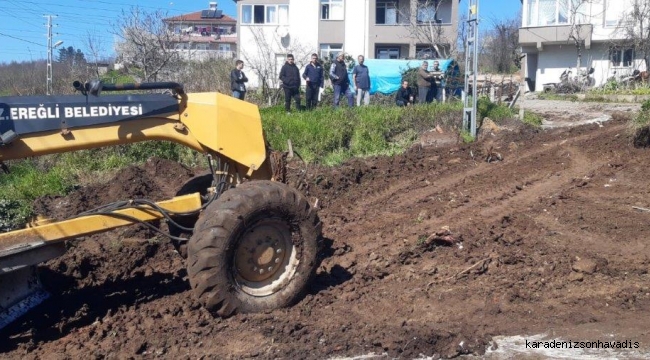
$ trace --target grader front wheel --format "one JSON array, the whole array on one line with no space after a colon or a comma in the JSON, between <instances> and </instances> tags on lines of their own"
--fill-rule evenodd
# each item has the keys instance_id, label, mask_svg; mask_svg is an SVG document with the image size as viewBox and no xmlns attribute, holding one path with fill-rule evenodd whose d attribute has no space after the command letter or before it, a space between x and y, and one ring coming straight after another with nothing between
<instances>
[{"instance_id":1,"label":"grader front wheel","mask_svg":"<svg viewBox=\"0 0 650 360\"><path fill-rule=\"evenodd\" d=\"M237 312L255 312L289 306L295 302L306 288L318 264L320 225L316 212L301 193L284 184L268 181L252 181L227 191L206 209L196 224L195 231L188 245L188 271L193 291L202 304L211 312L220 316L229 316Z\"/></svg>"}]
</instances>

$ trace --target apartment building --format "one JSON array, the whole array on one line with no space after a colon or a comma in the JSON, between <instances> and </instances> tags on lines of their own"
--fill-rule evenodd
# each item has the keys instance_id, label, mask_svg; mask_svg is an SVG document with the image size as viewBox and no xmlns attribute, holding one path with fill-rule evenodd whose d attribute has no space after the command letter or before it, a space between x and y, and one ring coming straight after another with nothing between
<instances>
[{"instance_id":1,"label":"apartment building","mask_svg":"<svg viewBox=\"0 0 650 360\"><path fill-rule=\"evenodd\" d=\"M571 70L573 75L577 74L577 49L573 37L579 39L581 44L581 66L585 69L594 68L593 85L600 86L612 77L617 78L631 73L635 70L645 70L644 62L631 46L626 45L626 30L629 25L628 14L635 0L521 0L523 6L522 23L519 33L519 42L526 57L523 63L523 69L531 91L543 91L546 84L559 82L561 74L566 70Z\"/></svg>"},{"instance_id":2,"label":"apartment building","mask_svg":"<svg viewBox=\"0 0 650 360\"><path fill-rule=\"evenodd\" d=\"M226 58L231 59L235 57L237 50L238 37L236 32L237 26L237 20L225 14L217 8L217 2L208 2L208 9L172 17L163 20L168 27L174 34L174 47L183 58L190 60L202 60L214 58Z\"/></svg>"},{"instance_id":3,"label":"apartment building","mask_svg":"<svg viewBox=\"0 0 650 360\"><path fill-rule=\"evenodd\" d=\"M287 53L319 53L322 58L330 57L339 52L344 51L352 56L363 55L367 58L388 59L398 59L432 57L438 57L437 53L423 37L417 36L416 32L424 33L424 30L434 28L439 31L437 39L445 39L441 47L448 48L457 41L458 13L459 0L234 0L237 4L239 19L237 30L240 45L237 57L245 60L262 56L267 58L272 57L278 71ZM303 64L297 59L298 66Z\"/></svg>"}]
</instances>

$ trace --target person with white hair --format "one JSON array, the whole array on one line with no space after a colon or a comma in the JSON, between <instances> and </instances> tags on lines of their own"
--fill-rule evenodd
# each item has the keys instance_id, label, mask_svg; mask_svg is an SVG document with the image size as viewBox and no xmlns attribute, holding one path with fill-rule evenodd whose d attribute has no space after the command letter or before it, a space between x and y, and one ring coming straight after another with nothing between
<instances>
[{"instance_id":1,"label":"person with white hair","mask_svg":"<svg viewBox=\"0 0 650 360\"><path fill-rule=\"evenodd\" d=\"M333 85L334 91L334 100L333 104L334 108L338 107L341 94L345 94L348 100L348 107L354 107L354 95L350 89L350 85L347 67L344 61L344 53L337 53L337 56L330 69L329 75Z\"/></svg>"}]
</instances>

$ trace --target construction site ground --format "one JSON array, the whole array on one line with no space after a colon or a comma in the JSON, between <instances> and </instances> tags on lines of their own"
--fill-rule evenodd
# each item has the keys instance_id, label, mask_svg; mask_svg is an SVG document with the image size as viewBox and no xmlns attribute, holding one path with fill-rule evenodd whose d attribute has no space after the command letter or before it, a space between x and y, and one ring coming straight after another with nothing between
<instances>
[{"instance_id":1,"label":"construction site ground","mask_svg":"<svg viewBox=\"0 0 650 360\"><path fill-rule=\"evenodd\" d=\"M526 102L548 121L582 121L592 116L611 115L611 119L581 126L534 129L513 123L483 131L479 142L462 145L450 131L423 133L422 140L400 156L353 159L338 167L310 167L303 191L313 200L318 199L326 246L321 265L305 296L294 307L257 314L239 314L227 319L214 319L191 296L184 261L167 241L139 225L70 242L68 253L41 266L42 281L52 295L50 299L0 333L0 357L12 359L126 359L130 358L213 359L245 358L330 359L375 355L381 358L451 357L471 354L496 358L522 358L517 349L532 358L544 358L525 348L525 339L638 342L639 348L616 351L618 358L643 358L650 347L650 246L650 187L649 150L633 147L627 120L639 105L539 102ZM48 215L61 218L116 200L135 197L169 198L196 172L175 163L153 159L142 166L125 168L109 181L80 188L68 196L39 199L35 208ZM519 338L508 354L505 339ZM594 350L595 356L614 356L605 350ZM556 352L574 358L567 349Z\"/></svg>"}]
</instances>

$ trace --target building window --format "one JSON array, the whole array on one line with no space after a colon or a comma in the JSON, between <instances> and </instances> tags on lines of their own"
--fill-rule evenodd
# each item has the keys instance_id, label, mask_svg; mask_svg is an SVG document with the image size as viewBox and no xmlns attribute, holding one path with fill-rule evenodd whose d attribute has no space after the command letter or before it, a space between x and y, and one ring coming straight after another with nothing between
<instances>
[{"instance_id":1,"label":"building window","mask_svg":"<svg viewBox=\"0 0 650 360\"><path fill-rule=\"evenodd\" d=\"M201 44L196 44L195 47L196 50L208 50L208 44L200 43Z\"/></svg>"},{"instance_id":2,"label":"building window","mask_svg":"<svg viewBox=\"0 0 650 360\"><path fill-rule=\"evenodd\" d=\"M571 13L572 6L576 8L580 6L580 0L526 0L526 7L525 22L526 26L538 26L557 25L568 24Z\"/></svg>"},{"instance_id":3,"label":"building window","mask_svg":"<svg viewBox=\"0 0 650 360\"><path fill-rule=\"evenodd\" d=\"M394 25L398 23L398 18L399 0L377 0L376 19L376 24L387 25Z\"/></svg>"},{"instance_id":4,"label":"building window","mask_svg":"<svg viewBox=\"0 0 650 360\"><path fill-rule=\"evenodd\" d=\"M634 56L634 51L632 48L628 48L612 47L610 50L610 60L613 67L629 67L633 66Z\"/></svg>"},{"instance_id":5,"label":"building window","mask_svg":"<svg viewBox=\"0 0 650 360\"><path fill-rule=\"evenodd\" d=\"M321 20L344 20L344 7L343 0L320 0L321 8Z\"/></svg>"},{"instance_id":6,"label":"building window","mask_svg":"<svg viewBox=\"0 0 650 360\"><path fill-rule=\"evenodd\" d=\"M430 45L417 45L416 48L416 59L424 59L422 60L431 59L435 59L439 58L437 51Z\"/></svg>"},{"instance_id":7,"label":"building window","mask_svg":"<svg viewBox=\"0 0 650 360\"><path fill-rule=\"evenodd\" d=\"M605 9L605 26L609 27L613 27L620 26L624 19L625 15L624 7L622 5L610 0L607 0Z\"/></svg>"},{"instance_id":8,"label":"building window","mask_svg":"<svg viewBox=\"0 0 650 360\"><path fill-rule=\"evenodd\" d=\"M279 25L288 25L289 23L289 5L278 5L278 9L279 17L278 16L279 21Z\"/></svg>"},{"instance_id":9,"label":"building window","mask_svg":"<svg viewBox=\"0 0 650 360\"><path fill-rule=\"evenodd\" d=\"M334 60L336 54L343 51L343 47L342 44L321 44L320 47L320 56L323 60L327 59Z\"/></svg>"},{"instance_id":10,"label":"building window","mask_svg":"<svg viewBox=\"0 0 650 360\"><path fill-rule=\"evenodd\" d=\"M399 47L387 47L381 46L383 47L377 47L376 50L376 59L399 59L400 57L400 51Z\"/></svg>"},{"instance_id":11,"label":"building window","mask_svg":"<svg viewBox=\"0 0 650 360\"><path fill-rule=\"evenodd\" d=\"M241 24L278 25L288 25L289 15L289 9L288 5L242 5L241 16Z\"/></svg>"},{"instance_id":12,"label":"building window","mask_svg":"<svg viewBox=\"0 0 650 360\"><path fill-rule=\"evenodd\" d=\"M419 0L417 7L417 22L424 22L429 23L427 22L441 23L441 21L436 17L437 9L439 5L439 0Z\"/></svg>"},{"instance_id":13,"label":"building window","mask_svg":"<svg viewBox=\"0 0 650 360\"><path fill-rule=\"evenodd\" d=\"M226 44L219 44L218 47L219 51L230 51L231 49L230 44L224 43Z\"/></svg>"}]
</instances>

